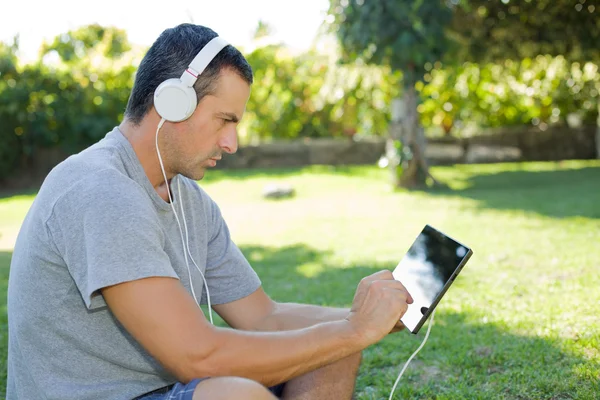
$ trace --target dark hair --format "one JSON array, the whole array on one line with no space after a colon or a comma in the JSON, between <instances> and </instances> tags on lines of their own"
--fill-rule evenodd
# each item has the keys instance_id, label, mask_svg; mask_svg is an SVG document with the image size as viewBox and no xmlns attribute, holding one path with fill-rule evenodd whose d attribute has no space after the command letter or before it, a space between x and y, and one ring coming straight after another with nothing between
<instances>
[{"instance_id":1,"label":"dark hair","mask_svg":"<svg viewBox=\"0 0 600 400\"><path fill-rule=\"evenodd\" d=\"M208 42L218 35L212 29L198 25L185 23L172 28L166 29L151 46L142 60L136 73L134 85L125 110L125 115L134 125L138 125L151 108L153 104L154 90L165 80L171 78L179 78L193 59ZM240 51L229 44L211 61L194 85L197 95L198 103L204 96L214 93L219 74L224 68L231 68L250 85L253 81L252 69Z\"/></svg>"}]
</instances>

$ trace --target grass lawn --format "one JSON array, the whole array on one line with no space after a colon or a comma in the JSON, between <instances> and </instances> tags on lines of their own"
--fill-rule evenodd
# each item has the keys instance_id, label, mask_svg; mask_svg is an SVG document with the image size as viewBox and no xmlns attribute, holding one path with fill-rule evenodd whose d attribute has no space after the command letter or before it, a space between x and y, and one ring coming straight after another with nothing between
<instances>
[{"instance_id":1,"label":"grass lawn","mask_svg":"<svg viewBox=\"0 0 600 400\"><path fill-rule=\"evenodd\" d=\"M475 399L600 399L600 161L579 162L478 165L433 168L433 174L452 188L426 192L390 191L386 183L387 172L373 167L320 167L267 171L211 171L201 185L219 202L234 238L261 277L266 291L276 300L343 306L350 305L356 285L362 277L384 268L393 269L426 222L474 248L474 255L439 306L429 341L411 364L396 389L395 398ZM404 363L421 342L426 328L416 335L401 331L366 350L357 385L357 399L387 399L393 383ZM34 197L29 195L0 198L0 292L5 293L12 247L19 225ZM262 187L271 182L289 182L296 188L296 198L269 202L261 198ZM5 382L7 342L6 295L0 296L0 382Z\"/></svg>"}]
</instances>

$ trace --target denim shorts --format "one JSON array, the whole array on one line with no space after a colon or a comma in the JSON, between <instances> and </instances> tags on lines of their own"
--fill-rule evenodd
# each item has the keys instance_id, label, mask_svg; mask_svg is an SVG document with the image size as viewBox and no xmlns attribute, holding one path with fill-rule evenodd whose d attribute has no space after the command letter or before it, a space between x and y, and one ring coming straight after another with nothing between
<instances>
[{"instance_id":1,"label":"denim shorts","mask_svg":"<svg viewBox=\"0 0 600 400\"><path fill-rule=\"evenodd\" d=\"M195 379L186 384L178 383L162 388L156 390L136 398L135 400L192 400L193 394L196 387L203 379ZM281 384L268 388L272 393L279 398L282 394L283 390L285 384Z\"/></svg>"}]
</instances>

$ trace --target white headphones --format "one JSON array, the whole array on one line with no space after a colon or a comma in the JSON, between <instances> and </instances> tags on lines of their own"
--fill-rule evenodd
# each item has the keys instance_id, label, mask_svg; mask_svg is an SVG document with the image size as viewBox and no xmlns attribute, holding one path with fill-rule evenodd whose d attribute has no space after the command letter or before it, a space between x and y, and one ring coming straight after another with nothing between
<instances>
[{"instance_id":1,"label":"white headphones","mask_svg":"<svg viewBox=\"0 0 600 400\"><path fill-rule=\"evenodd\" d=\"M230 43L217 36L207 43L196 56L180 77L168 79L160 84L156 89L154 95L154 106L161 119L157 126L155 144L159 161L165 182L168 181L159 148L158 137L159 131L165 121L179 122L191 117L197 105L197 95L193 86L199 76L218 53ZM183 246L183 250L192 294L197 304L200 305L196 296L192 280L190 268L188 261L188 256L201 275L205 286L208 303L208 308L211 325L213 322L210 297L208 285L203 272L193 259L189 246L189 238L181 196L180 180L177 181L184 230L173 204L173 199L171 195L171 190L168 191L169 201L180 231Z\"/></svg>"},{"instance_id":2,"label":"white headphones","mask_svg":"<svg viewBox=\"0 0 600 400\"><path fill-rule=\"evenodd\" d=\"M227 41L217 36L206 44L192 61L189 66L183 73L180 78L174 78L168 79L160 84L156 89L154 95L154 105L158 114L166 121L174 122L178 122L188 119L193 113L197 104L197 96L193 86L199 76L218 53L229 44Z\"/></svg>"}]
</instances>

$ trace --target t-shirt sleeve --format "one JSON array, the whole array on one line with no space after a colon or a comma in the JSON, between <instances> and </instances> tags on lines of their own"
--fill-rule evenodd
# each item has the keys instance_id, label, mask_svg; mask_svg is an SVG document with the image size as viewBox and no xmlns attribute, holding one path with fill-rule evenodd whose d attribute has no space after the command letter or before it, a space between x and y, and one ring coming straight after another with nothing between
<instances>
[{"instance_id":1,"label":"t-shirt sleeve","mask_svg":"<svg viewBox=\"0 0 600 400\"><path fill-rule=\"evenodd\" d=\"M230 232L218 206L212 199L208 198L208 208L209 230L206 275L210 297L212 304L223 304L240 299L249 295L258 289L261 285L260 279L239 248L231 239ZM201 302L206 305L206 293L203 293Z\"/></svg>"},{"instance_id":2,"label":"t-shirt sleeve","mask_svg":"<svg viewBox=\"0 0 600 400\"><path fill-rule=\"evenodd\" d=\"M164 249L164 234L160 226L154 208L140 188L131 183L105 177L99 177L96 184L90 182L71 188L54 207L53 212L47 222L48 227L87 308L92 309L107 306L99 290L105 287L129 281L151 277L165 277L178 278Z\"/></svg>"}]
</instances>

